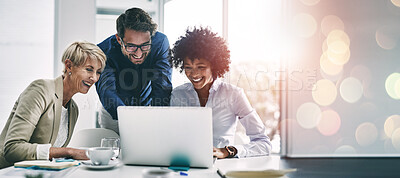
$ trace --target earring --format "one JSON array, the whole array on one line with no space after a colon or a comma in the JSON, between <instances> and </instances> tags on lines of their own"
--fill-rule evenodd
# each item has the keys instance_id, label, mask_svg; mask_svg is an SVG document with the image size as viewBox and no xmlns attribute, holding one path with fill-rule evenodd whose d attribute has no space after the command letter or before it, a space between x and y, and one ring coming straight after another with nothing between
<instances>
[{"instance_id":1,"label":"earring","mask_svg":"<svg viewBox=\"0 0 400 178\"><path fill-rule=\"evenodd\" d=\"M67 74L71 75L73 73L70 72Z\"/></svg>"}]
</instances>

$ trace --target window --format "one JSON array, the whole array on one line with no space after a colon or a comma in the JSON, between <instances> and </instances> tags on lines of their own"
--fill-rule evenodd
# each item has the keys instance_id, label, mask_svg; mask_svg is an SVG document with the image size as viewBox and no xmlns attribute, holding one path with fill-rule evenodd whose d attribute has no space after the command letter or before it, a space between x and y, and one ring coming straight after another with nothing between
<instances>
[{"instance_id":1,"label":"window","mask_svg":"<svg viewBox=\"0 0 400 178\"><path fill-rule=\"evenodd\" d=\"M178 40L179 36L184 35L187 28L190 27L197 26L210 27L212 31L222 35L222 0L173 0L165 3L164 15L165 33L168 37L172 49L174 43ZM188 81L185 75L179 73L179 70L175 69L173 70L172 81L173 87L178 86Z\"/></svg>"},{"instance_id":2,"label":"window","mask_svg":"<svg viewBox=\"0 0 400 178\"><path fill-rule=\"evenodd\" d=\"M0 124L1 129L8 118L14 104L20 94L32 81L41 78L54 78L54 1L50 0L40 0L36 1L24 0L19 1L0 1L0 16L4 18L0 19L1 28L0 26L0 57L2 65L0 72ZM15 12L17 9L18 13Z\"/></svg>"},{"instance_id":3,"label":"window","mask_svg":"<svg viewBox=\"0 0 400 178\"><path fill-rule=\"evenodd\" d=\"M399 36L399 25L398 16L400 12L400 5L394 1L357 0L349 1L337 1L304 0L300 1L288 1L289 12L288 17L288 28L293 36L292 41L298 51L294 53L291 49L291 54L289 66L289 78L293 79L288 87L288 117L282 121L288 126L288 156L297 157L307 157L392 156L399 156L400 146L400 117L399 112L400 100Z\"/></svg>"},{"instance_id":4,"label":"window","mask_svg":"<svg viewBox=\"0 0 400 178\"><path fill-rule=\"evenodd\" d=\"M224 81L243 88L250 102L262 119L267 128L267 134L270 136L273 143L273 152L280 152L280 140L278 128L279 110L279 93L275 84L279 77L280 60L282 40L280 33L281 1L249 0L250 1L232 0L173 0L165 3L165 32L168 36L171 46L175 43L179 36L183 35L188 27L198 26L211 27L212 31L217 33L221 36L226 38L231 54L231 61L230 72L224 77ZM174 87L178 86L187 81L186 77L177 70L174 70L172 78ZM238 142L246 142L249 140L244 132L244 128L239 124L237 131L236 140L241 140Z\"/></svg>"}]
</instances>

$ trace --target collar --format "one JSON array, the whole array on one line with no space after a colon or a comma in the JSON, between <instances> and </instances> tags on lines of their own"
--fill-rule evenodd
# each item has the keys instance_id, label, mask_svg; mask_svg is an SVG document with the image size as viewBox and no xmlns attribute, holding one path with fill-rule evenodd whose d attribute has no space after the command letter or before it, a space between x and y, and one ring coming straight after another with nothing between
<instances>
[{"instance_id":1,"label":"collar","mask_svg":"<svg viewBox=\"0 0 400 178\"><path fill-rule=\"evenodd\" d=\"M63 94L63 79L62 75L58 77L54 80L55 84L55 96L59 99L61 98L62 100Z\"/></svg>"}]
</instances>

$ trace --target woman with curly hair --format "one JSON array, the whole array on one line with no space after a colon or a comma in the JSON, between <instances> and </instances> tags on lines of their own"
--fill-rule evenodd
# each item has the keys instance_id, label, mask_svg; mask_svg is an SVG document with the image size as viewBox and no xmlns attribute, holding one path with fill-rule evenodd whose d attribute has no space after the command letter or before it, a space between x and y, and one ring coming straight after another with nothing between
<instances>
[{"instance_id":1,"label":"woman with curly hair","mask_svg":"<svg viewBox=\"0 0 400 178\"><path fill-rule=\"evenodd\" d=\"M230 59L230 52L224 40L206 28L194 28L191 32L188 28L185 35L181 36L172 49L172 63L175 68L181 68L180 72L184 72L191 83L187 83L177 87L172 91L171 100L171 106L195 106L208 107L212 108L213 124L213 153L215 157L220 158L243 157L269 155L271 148L271 144L269 139L265 132L265 128L260 118L256 112L251 106L242 89L224 82L220 80L229 69ZM245 127L247 136L251 139L248 144L238 145L233 144L238 120Z\"/></svg>"}]
</instances>

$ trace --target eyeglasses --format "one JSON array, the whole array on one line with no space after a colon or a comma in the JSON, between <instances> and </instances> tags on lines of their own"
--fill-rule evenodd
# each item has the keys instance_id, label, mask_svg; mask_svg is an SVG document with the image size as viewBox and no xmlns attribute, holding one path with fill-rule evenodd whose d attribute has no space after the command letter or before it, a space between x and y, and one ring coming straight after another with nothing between
<instances>
[{"instance_id":1,"label":"eyeglasses","mask_svg":"<svg viewBox=\"0 0 400 178\"><path fill-rule=\"evenodd\" d=\"M125 50L130 53L135 52L140 48L142 52L145 52L150 50L151 48L151 43L150 41L145 44L140 45L130 44L125 45L125 44L121 37L120 40L121 40L123 47L124 45Z\"/></svg>"}]
</instances>

